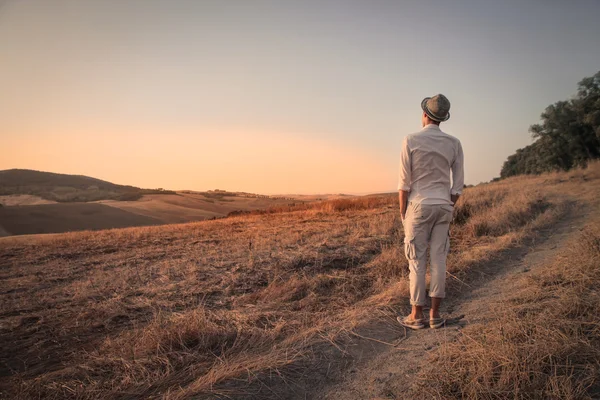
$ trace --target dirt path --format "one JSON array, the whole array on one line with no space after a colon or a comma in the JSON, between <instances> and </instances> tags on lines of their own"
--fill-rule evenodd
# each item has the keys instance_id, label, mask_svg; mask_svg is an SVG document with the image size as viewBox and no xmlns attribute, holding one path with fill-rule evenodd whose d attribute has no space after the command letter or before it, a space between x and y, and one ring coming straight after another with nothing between
<instances>
[{"instance_id":1,"label":"dirt path","mask_svg":"<svg viewBox=\"0 0 600 400\"><path fill-rule=\"evenodd\" d=\"M448 293L448 301L441 311L451 318L452 324L443 329L435 330L406 331L393 321L387 321L359 332L365 339L359 339L355 344L344 349L350 359L349 365L338 379L338 383L316 394L314 398L355 400L362 399L394 399L411 398L407 392L417 374L427 361L429 351L455 339L463 326L494 317L489 311L492 304L502 301L506 294L510 293L517 276L541 268L556 256L569 237L580 229L591 211L588 207L574 207L562 220L550 228L538 232L535 238L529 240L519 247L508 250L499 257L500 261L492 262L488 267L476 271L478 276L463 285L455 285L453 290ZM396 348L380 342L397 343L402 341Z\"/></svg>"}]
</instances>

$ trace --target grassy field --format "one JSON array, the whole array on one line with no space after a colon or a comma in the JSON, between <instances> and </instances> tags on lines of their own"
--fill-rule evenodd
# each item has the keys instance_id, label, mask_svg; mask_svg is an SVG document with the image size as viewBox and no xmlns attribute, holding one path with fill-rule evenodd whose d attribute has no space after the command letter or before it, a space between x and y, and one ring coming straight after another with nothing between
<instances>
[{"instance_id":1,"label":"grassy field","mask_svg":"<svg viewBox=\"0 0 600 400\"><path fill-rule=\"evenodd\" d=\"M146 398L237 397L262 387L268 376L288 383L294 379L308 379L319 358L315 354L383 315L407 309L407 264L400 245L403 237L396 196L384 195L352 199L341 199L273 209L268 213L186 224L75 233L34 237L10 237L0 239L0 374L2 395L15 398ZM595 164L584 170L531 177L518 177L467 189L455 210L456 221L451 230L451 251L449 257L449 285L455 285L472 269L532 234L533 229L554 224L570 207L597 197L600 185L600 165Z\"/></svg>"}]
</instances>

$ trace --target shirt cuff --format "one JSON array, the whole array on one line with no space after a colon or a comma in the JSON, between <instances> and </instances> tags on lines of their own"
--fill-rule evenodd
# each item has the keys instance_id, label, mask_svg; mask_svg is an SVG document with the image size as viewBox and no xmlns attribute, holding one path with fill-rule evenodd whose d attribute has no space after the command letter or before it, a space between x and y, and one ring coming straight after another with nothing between
<instances>
[{"instance_id":1,"label":"shirt cuff","mask_svg":"<svg viewBox=\"0 0 600 400\"><path fill-rule=\"evenodd\" d=\"M407 192L410 191L410 186L408 185L399 184L398 189L398 190L407 191Z\"/></svg>"},{"instance_id":2,"label":"shirt cuff","mask_svg":"<svg viewBox=\"0 0 600 400\"><path fill-rule=\"evenodd\" d=\"M461 195L462 193L462 191L460 190L451 190L451 195Z\"/></svg>"}]
</instances>

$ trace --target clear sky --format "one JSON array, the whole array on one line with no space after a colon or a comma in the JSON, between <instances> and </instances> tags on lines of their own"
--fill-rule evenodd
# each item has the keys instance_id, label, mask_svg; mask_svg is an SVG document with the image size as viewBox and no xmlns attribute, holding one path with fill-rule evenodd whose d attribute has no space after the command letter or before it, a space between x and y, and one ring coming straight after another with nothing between
<instances>
[{"instance_id":1,"label":"clear sky","mask_svg":"<svg viewBox=\"0 0 600 400\"><path fill-rule=\"evenodd\" d=\"M443 1L221 0L0 0L0 169L21 168L87 175L123 184L174 189L220 189L268 193L360 193L396 190L401 139L420 128L421 98L443 92L452 102L451 119L441 127L461 140L465 151L466 183L475 184L497 176L506 157L532 141L527 130L547 105L575 94L577 81L600 70L600 0Z\"/></svg>"}]
</instances>

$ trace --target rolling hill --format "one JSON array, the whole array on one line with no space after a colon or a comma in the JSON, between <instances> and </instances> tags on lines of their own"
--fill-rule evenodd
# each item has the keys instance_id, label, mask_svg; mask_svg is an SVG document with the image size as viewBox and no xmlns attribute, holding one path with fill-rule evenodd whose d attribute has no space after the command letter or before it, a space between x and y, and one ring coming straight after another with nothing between
<instances>
[{"instance_id":1,"label":"rolling hill","mask_svg":"<svg viewBox=\"0 0 600 400\"><path fill-rule=\"evenodd\" d=\"M137 200L145 194L170 193L174 192L155 189L142 189L134 186L120 185L87 176L52 173L25 169L11 169L0 171L0 195L30 195L37 196L43 199L56 202L86 202L102 200Z\"/></svg>"},{"instance_id":2,"label":"rolling hill","mask_svg":"<svg viewBox=\"0 0 600 400\"><path fill-rule=\"evenodd\" d=\"M159 189L143 189L131 186L119 185L98 179L80 175L69 175L20 169L0 171L0 236L64 232L181 223L226 217L232 214L268 209L273 207L290 206L306 203L306 200L280 196L269 196L243 192L229 192L222 190L213 190L202 192L185 190L176 192Z\"/></svg>"}]
</instances>

